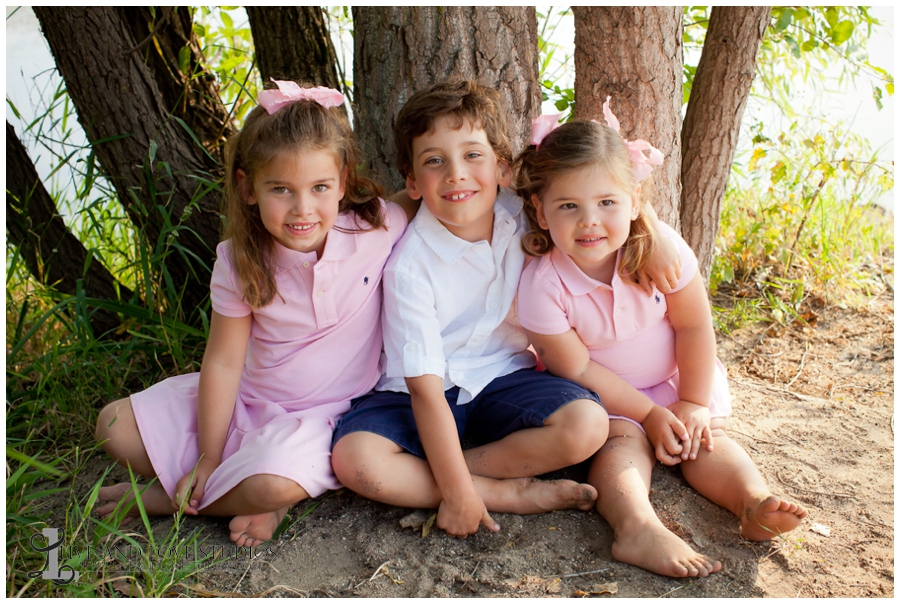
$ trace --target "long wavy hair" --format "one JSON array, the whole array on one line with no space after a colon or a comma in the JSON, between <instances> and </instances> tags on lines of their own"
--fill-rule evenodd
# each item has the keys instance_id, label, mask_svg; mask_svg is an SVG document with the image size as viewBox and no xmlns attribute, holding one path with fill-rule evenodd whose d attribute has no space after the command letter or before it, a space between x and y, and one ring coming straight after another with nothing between
<instances>
[{"instance_id":1,"label":"long wavy hair","mask_svg":"<svg viewBox=\"0 0 900 604\"><path fill-rule=\"evenodd\" d=\"M246 176L245 190L252 190L258 172L280 153L325 150L334 154L341 172L345 174L345 192L339 206L339 213L353 212L357 231L363 231L386 227L380 199L383 190L378 184L356 172L361 157L358 145L346 117L336 108L327 109L313 101L303 100L286 105L270 116L263 107L256 107L250 112L241 131L231 137L226 144L226 165L224 207L225 221L224 237L232 240L232 260L241 281L245 301L254 308L266 306L278 293L274 275L274 238L267 231L261 219L258 204L247 204L237 177L237 170L243 170Z\"/></svg>"},{"instance_id":2,"label":"long wavy hair","mask_svg":"<svg viewBox=\"0 0 900 604\"><path fill-rule=\"evenodd\" d=\"M548 230L543 229L538 222L533 197L541 199L555 179L584 168L597 167L611 178L627 193L634 197L638 184L628 152L620 135L610 127L591 121L573 121L561 125L547 135L539 145L531 145L521 152L513 164L516 176L514 186L517 194L525 200L524 208L530 227L522 241L523 251L532 256L541 256L550 252L554 245ZM636 274L647 262L658 234L645 215L644 208L652 195L652 176L642 181L637 218L631 222L629 235L623 247L624 252L619 271L622 278L636 284Z\"/></svg>"}]
</instances>

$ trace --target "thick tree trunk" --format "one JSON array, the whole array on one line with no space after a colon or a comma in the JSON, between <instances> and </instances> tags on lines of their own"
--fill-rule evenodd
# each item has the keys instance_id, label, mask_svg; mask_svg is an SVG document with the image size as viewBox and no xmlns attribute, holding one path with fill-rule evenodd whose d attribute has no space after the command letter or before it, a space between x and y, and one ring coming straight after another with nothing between
<instances>
[{"instance_id":1,"label":"thick tree trunk","mask_svg":"<svg viewBox=\"0 0 900 604\"><path fill-rule=\"evenodd\" d=\"M573 10L575 22L575 117L603 121L602 105L608 95L612 97L611 107L621 123L621 134L628 139L645 139L665 154L665 163L652 171L656 192L653 204L660 218L677 229L679 213L681 162L680 142L683 56L682 51L682 7L593 7L575 6Z\"/></svg>"},{"instance_id":2,"label":"thick tree trunk","mask_svg":"<svg viewBox=\"0 0 900 604\"><path fill-rule=\"evenodd\" d=\"M405 185L395 166L396 151L393 136L396 114L409 97L417 91L451 75L457 75L477 80L498 90L508 111L514 153L522 148L530 137L530 120L539 114L541 98L538 80L537 24L533 7L353 7L355 43L354 78L356 129L365 157L370 160L371 174L392 192Z\"/></svg>"},{"instance_id":3,"label":"thick tree trunk","mask_svg":"<svg viewBox=\"0 0 900 604\"><path fill-rule=\"evenodd\" d=\"M163 105L174 115L184 121L204 147L221 162L223 158L223 143L233 131L226 108L220 101L218 85L215 76L203 68L203 57L198 40L192 33L193 19L192 8L167 6L163 7L130 7L123 9L122 14L138 46L134 52L139 54L159 85L159 91L163 96ZM182 52L187 59L186 72L181 69Z\"/></svg>"},{"instance_id":4,"label":"thick tree trunk","mask_svg":"<svg viewBox=\"0 0 900 604\"><path fill-rule=\"evenodd\" d=\"M717 6L712 9L708 30L693 84L682 133L682 186L681 222L683 235L698 257L701 273L707 282L713 259L715 242L719 227L720 209L737 144L741 121L756 71L756 56L769 21L770 7L729 7Z\"/></svg>"},{"instance_id":5,"label":"thick tree trunk","mask_svg":"<svg viewBox=\"0 0 900 604\"><path fill-rule=\"evenodd\" d=\"M86 296L104 299L131 299L132 291L117 282L96 257L90 256L81 243L67 228L52 199L44 187L26 150L19 140L13 127L6 122L6 221L9 240L18 247L27 267L36 280L64 293L75 295L77 291L77 281L81 278ZM115 313L99 310L91 318L92 327L98 335L115 330L121 324Z\"/></svg>"},{"instance_id":6,"label":"thick tree trunk","mask_svg":"<svg viewBox=\"0 0 900 604\"><path fill-rule=\"evenodd\" d=\"M219 165L173 117L174 107L167 105L167 99L180 98L173 89L184 90L179 78L168 78L144 59L146 37L136 38L133 20L139 13L116 7L35 7L35 11L88 139L104 173L114 187L129 216L158 257L164 256L165 279L173 288L183 288L181 303L189 315L208 295L209 272L219 236L220 191L215 185ZM194 97L195 105L201 102L218 103L218 98Z\"/></svg>"},{"instance_id":7,"label":"thick tree trunk","mask_svg":"<svg viewBox=\"0 0 900 604\"><path fill-rule=\"evenodd\" d=\"M291 80L343 90L342 84L338 75L336 54L323 10L317 6L248 6L246 9L252 31L257 63L263 82L268 82L272 78L282 80Z\"/></svg>"}]
</instances>

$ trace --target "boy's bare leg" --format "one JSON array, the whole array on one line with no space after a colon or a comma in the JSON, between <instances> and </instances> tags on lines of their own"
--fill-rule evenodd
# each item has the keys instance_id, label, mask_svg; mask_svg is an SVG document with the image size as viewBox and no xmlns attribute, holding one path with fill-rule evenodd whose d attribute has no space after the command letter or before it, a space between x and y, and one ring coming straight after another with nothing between
<instances>
[{"instance_id":1,"label":"boy's bare leg","mask_svg":"<svg viewBox=\"0 0 900 604\"><path fill-rule=\"evenodd\" d=\"M469 470L476 475L498 479L528 477L546 473L579 463L591 457L605 443L608 432L608 416L604 408L592 400L580 399L566 404L549 416L541 427L518 430L500 440L463 451Z\"/></svg>"},{"instance_id":2,"label":"boy's bare leg","mask_svg":"<svg viewBox=\"0 0 900 604\"><path fill-rule=\"evenodd\" d=\"M342 437L335 446L332 455L332 461L337 477L345 486L365 497L392 505L417 508L437 508L441 502L441 496L427 461L409 453L385 437L370 432L355 432ZM590 510L596 497L596 490L590 485L577 483L569 480L541 481L525 478L499 480L473 475L475 486L489 512L530 514L562 509L575 509Z\"/></svg>"},{"instance_id":3,"label":"boy's bare leg","mask_svg":"<svg viewBox=\"0 0 900 604\"><path fill-rule=\"evenodd\" d=\"M597 511L609 522L615 532L612 554L614 559L637 566L658 574L676 577L698 576L705 577L721 569L721 563L696 552L661 523L649 501L651 473L656 460L650 442L639 428L630 422L615 419L610 421L610 438L595 457L589 472L589 482L598 488Z\"/></svg>"},{"instance_id":4,"label":"boy's bare leg","mask_svg":"<svg viewBox=\"0 0 900 604\"><path fill-rule=\"evenodd\" d=\"M714 450L710 453L702 445L696 459L681 462L683 476L690 485L703 496L730 511L740 518L743 536L749 540L760 541L767 540L796 528L808 512L800 505L773 495L752 460L743 448L729 438L725 430L727 418L713 418L710 424L714 439Z\"/></svg>"}]
</instances>

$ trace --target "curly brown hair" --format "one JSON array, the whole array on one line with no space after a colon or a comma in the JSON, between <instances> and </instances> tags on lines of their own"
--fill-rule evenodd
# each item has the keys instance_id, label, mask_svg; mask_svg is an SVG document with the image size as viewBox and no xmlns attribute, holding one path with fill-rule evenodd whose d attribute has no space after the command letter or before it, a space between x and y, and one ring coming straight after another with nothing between
<instances>
[{"instance_id":1,"label":"curly brown hair","mask_svg":"<svg viewBox=\"0 0 900 604\"><path fill-rule=\"evenodd\" d=\"M303 100L286 105L270 116L263 107L256 107L249 114L242 129L226 143L224 212L225 216L225 238L232 241L232 260L241 281L245 301L255 308L265 306L278 294L274 276L274 240L263 225L257 204L249 205L243 197L236 171L241 170L246 174L246 185L252 188L255 176L277 155L285 152L327 150L333 153L340 169L346 174L345 193L339 204L339 213L354 212L358 231L385 227L381 201L382 189L377 183L357 173L360 157L359 148L346 116L337 108L327 109L313 101Z\"/></svg>"},{"instance_id":2,"label":"curly brown hair","mask_svg":"<svg viewBox=\"0 0 900 604\"><path fill-rule=\"evenodd\" d=\"M623 140L613 128L592 121L580 120L560 125L545 137L538 146L532 144L518 155L513 164L515 178L514 189L525 202L524 207L530 228L522 240L523 251L532 256L546 255L554 246L549 232L539 225L533 198L541 199L555 178L589 167L598 167L627 192L633 195L639 184L636 180L632 163ZM619 272L622 278L634 282L639 270L646 264L658 233L643 211L652 194L652 181L650 176L642 182L637 219L632 221Z\"/></svg>"},{"instance_id":3,"label":"curly brown hair","mask_svg":"<svg viewBox=\"0 0 900 604\"><path fill-rule=\"evenodd\" d=\"M432 130L437 119L443 116L454 117L453 128L458 129L467 121L477 128L483 129L499 161L512 162L512 154L506 117L502 107L499 93L494 89L460 77L451 77L416 93L405 103L396 120L394 133L397 150L397 166L403 179L413 174L412 144L414 139Z\"/></svg>"}]
</instances>

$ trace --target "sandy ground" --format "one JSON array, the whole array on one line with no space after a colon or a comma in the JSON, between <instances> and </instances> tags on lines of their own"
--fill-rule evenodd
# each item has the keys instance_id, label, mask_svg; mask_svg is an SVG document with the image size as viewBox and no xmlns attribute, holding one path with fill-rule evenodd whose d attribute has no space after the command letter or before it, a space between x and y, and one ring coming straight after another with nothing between
<instances>
[{"instance_id":1,"label":"sandy ground","mask_svg":"<svg viewBox=\"0 0 900 604\"><path fill-rule=\"evenodd\" d=\"M483 530L465 540L452 539L441 531L401 527L400 521L411 511L366 501L345 489L292 509L290 525L278 539L190 578L173 591L201 595L427 597L530 596L581 597L894 597L893 298L887 293L861 310L811 307L811 326L752 328L719 337L719 354L728 369L734 404L729 433L751 454L774 492L802 503L810 514L797 530L773 542L753 543L741 539L737 518L690 490L677 468L655 467L651 500L666 525L696 549L723 562L724 570L706 579L664 578L611 559L612 530L596 512L557 512L528 517L494 514L502 529L497 535ZM203 526L206 545L228 545L227 521L189 518L185 523L186 532ZM98 456L79 480L94 482L108 462ZM552 474L584 480L586 465ZM169 518L155 521L153 531L162 535L172 526ZM310 504L316 508L301 517Z\"/></svg>"}]
</instances>

